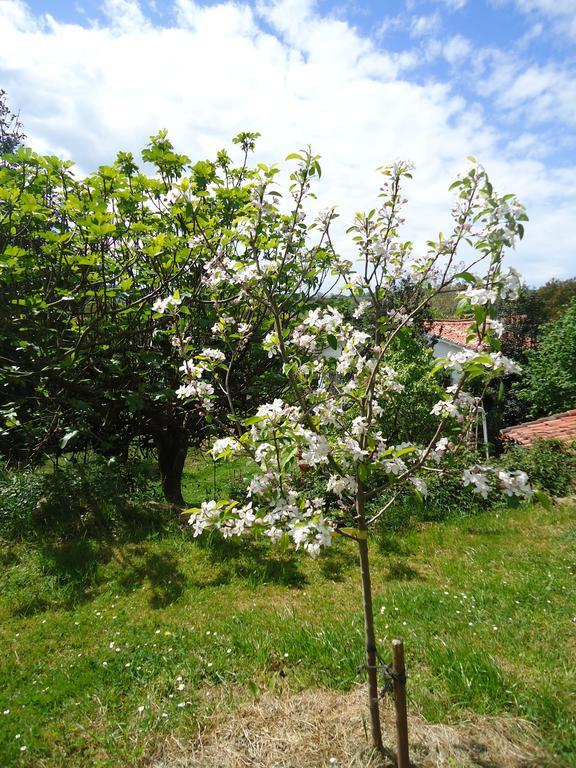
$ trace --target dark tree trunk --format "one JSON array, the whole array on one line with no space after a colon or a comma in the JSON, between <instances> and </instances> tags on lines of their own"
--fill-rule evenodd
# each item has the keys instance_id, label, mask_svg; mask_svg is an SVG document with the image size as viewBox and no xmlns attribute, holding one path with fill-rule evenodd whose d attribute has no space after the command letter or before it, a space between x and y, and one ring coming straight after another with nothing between
<instances>
[{"instance_id":1,"label":"dark tree trunk","mask_svg":"<svg viewBox=\"0 0 576 768\"><path fill-rule=\"evenodd\" d=\"M185 433L176 429L162 431L155 439L162 487L165 499L168 503L181 508L185 507L181 486L183 471L188 449L188 439Z\"/></svg>"}]
</instances>

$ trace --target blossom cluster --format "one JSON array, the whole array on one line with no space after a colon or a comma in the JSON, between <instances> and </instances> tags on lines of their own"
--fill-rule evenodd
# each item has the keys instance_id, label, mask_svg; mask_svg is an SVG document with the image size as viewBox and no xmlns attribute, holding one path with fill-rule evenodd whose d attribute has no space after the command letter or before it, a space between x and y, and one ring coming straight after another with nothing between
<instances>
[{"instance_id":1,"label":"blossom cluster","mask_svg":"<svg viewBox=\"0 0 576 768\"><path fill-rule=\"evenodd\" d=\"M521 498L530 499L534 492L529 482L528 474L520 470L508 471L488 466L475 465L463 471L462 480L465 487L471 486L472 490L486 499L491 491L497 490L509 497L515 496Z\"/></svg>"},{"instance_id":2,"label":"blossom cluster","mask_svg":"<svg viewBox=\"0 0 576 768\"><path fill-rule=\"evenodd\" d=\"M216 367L225 361L225 355L218 349L207 348L194 358L186 361L179 367L184 376L184 383L176 390L176 394L179 399L193 399L198 400L206 411L211 410L214 393L214 384L202 377L206 372L213 373Z\"/></svg>"}]
</instances>

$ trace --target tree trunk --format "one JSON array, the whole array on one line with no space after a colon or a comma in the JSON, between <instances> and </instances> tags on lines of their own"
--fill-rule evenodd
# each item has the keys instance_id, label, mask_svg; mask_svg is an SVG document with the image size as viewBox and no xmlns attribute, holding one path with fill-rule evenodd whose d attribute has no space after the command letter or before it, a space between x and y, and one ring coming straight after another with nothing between
<instances>
[{"instance_id":1,"label":"tree trunk","mask_svg":"<svg viewBox=\"0 0 576 768\"><path fill-rule=\"evenodd\" d=\"M169 503L180 508L186 507L182 494L181 484L183 471L188 449L188 439L184 432L175 429L162 431L155 439L162 487L165 499Z\"/></svg>"},{"instance_id":2,"label":"tree trunk","mask_svg":"<svg viewBox=\"0 0 576 768\"><path fill-rule=\"evenodd\" d=\"M378 682L377 657L372 598L372 593L366 524L364 510L364 496L363 483L359 480L356 498L356 507L358 528L364 538L359 538L358 543L361 574L365 633L365 660L367 671L372 742L374 747L380 752L384 752L380 720Z\"/></svg>"}]
</instances>

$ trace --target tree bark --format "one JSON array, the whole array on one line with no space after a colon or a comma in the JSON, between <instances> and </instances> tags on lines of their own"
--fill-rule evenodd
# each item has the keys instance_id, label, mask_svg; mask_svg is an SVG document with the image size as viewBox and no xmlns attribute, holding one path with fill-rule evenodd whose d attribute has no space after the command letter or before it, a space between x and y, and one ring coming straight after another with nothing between
<instances>
[{"instance_id":1,"label":"tree bark","mask_svg":"<svg viewBox=\"0 0 576 768\"><path fill-rule=\"evenodd\" d=\"M358 524L358 528L361 533L358 542L362 587L365 634L365 659L368 681L369 706L373 746L380 752L384 752L380 719L378 683L377 655L372 598L372 594L367 535L364 510L364 491L362 482L358 480L358 486L356 498L356 508Z\"/></svg>"},{"instance_id":2,"label":"tree bark","mask_svg":"<svg viewBox=\"0 0 576 768\"><path fill-rule=\"evenodd\" d=\"M162 488L166 501L175 506L181 508L185 507L185 502L183 498L181 485L183 471L188 449L188 439L185 433L175 429L165 430L156 436L155 441L157 452Z\"/></svg>"}]
</instances>

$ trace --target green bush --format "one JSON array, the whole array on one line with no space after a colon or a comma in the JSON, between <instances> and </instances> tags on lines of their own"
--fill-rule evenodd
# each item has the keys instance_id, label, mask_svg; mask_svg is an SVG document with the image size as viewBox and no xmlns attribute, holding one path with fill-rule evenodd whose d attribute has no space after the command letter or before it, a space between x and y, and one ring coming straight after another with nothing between
<instances>
[{"instance_id":1,"label":"green bush","mask_svg":"<svg viewBox=\"0 0 576 768\"><path fill-rule=\"evenodd\" d=\"M425 499L420 499L408 491L397 500L380 518L380 529L384 533L406 530L413 522L438 522L448 519L474 515L486 510L502 502L490 498L484 499L468 487L464 487L462 480L462 470L476 463L482 464L482 458L474 454L467 453L454 459L450 471L442 475L431 475L426 478L428 493ZM384 506L390 496L383 494L370 505L372 515Z\"/></svg>"},{"instance_id":2,"label":"green bush","mask_svg":"<svg viewBox=\"0 0 576 768\"><path fill-rule=\"evenodd\" d=\"M486 461L483 457L472 453L467 453L455 458L449 471L445 474L427 477L428 496L422 501L409 492L402 496L380 517L380 535L386 537L388 533L404 530L415 522L437 522L458 517L470 516L492 509L502 508L508 502L514 505L516 498L508 499L496 493L484 498L462 483L462 470L474 464L488 464L508 470L521 470L526 472L533 487L553 496L565 496L576 490L576 445L571 447L558 440L540 440L530 447L513 446L507 448L498 460ZM370 513L374 514L385 505L390 496L385 492L370 504Z\"/></svg>"},{"instance_id":3,"label":"green bush","mask_svg":"<svg viewBox=\"0 0 576 768\"><path fill-rule=\"evenodd\" d=\"M499 463L504 469L520 469L527 473L533 486L555 496L567 496L576 489L576 445L570 446L560 440L538 440L530 447L516 446L507 447L500 458Z\"/></svg>"},{"instance_id":4,"label":"green bush","mask_svg":"<svg viewBox=\"0 0 576 768\"><path fill-rule=\"evenodd\" d=\"M34 534L73 537L84 535L119 535L124 532L162 529L171 523L173 515L163 504L149 503L155 494L151 474L145 464L132 462L124 464L109 463L98 457L84 463L68 462L62 467L49 472L38 469L7 473L0 481L0 537L7 539L25 538Z\"/></svg>"}]
</instances>

